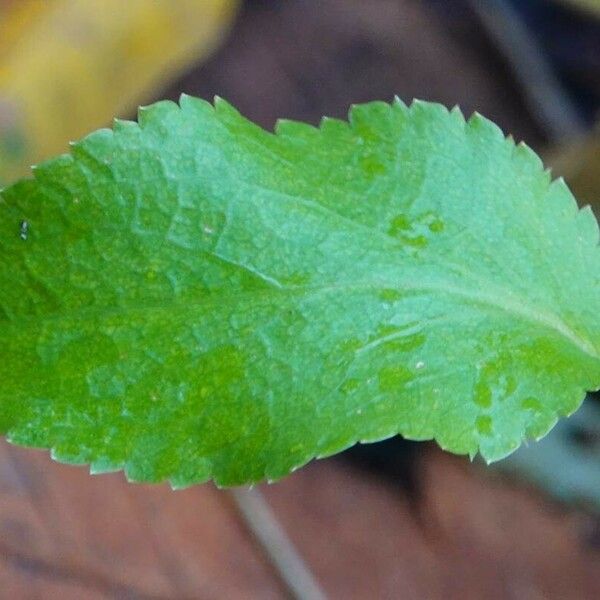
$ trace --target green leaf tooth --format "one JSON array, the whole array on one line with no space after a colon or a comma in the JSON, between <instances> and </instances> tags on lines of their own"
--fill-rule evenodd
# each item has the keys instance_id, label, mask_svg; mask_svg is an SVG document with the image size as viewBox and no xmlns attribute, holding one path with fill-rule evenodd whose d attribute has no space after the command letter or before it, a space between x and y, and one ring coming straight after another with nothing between
<instances>
[{"instance_id":1,"label":"green leaf tooth","mask_svg":"<svg viewBox=\"0 0 600 600\"><path fill-rule=\"evenodd\" d=\"M126 135L129 130L138 128L137 124L129 120L120 119L120 118L113 119L113 124L112 129L114 132L121 133Z\"/></svg>"},{"instance_id":2,"label":"green leaf tooth","mask_svg":"<svg viewBox=\"0 0 600 600\"><path fill-rule=\"evenodd\" d=\"M421 118L430 119L434 122L437 122L437 119L447 119L447 117L450 113L449 109L441 103L424 101L419 99L414 99L411 103L409 109L412 114L413 118Z\"/></svg>"},{"instance_id":3,"label":"green leaf tooth","mask_svg":"<svg viewBox=\"0 0 600 600\"><path fill-rule=\"evenodd\" d=\"M281 118L276 121L274 131L276 136L286 138L284 137L294 138L297 140L305 140L309 142L319 137L320 129L310 124Z\"/></svg>"},{"instance_id":4,"label":"green leaf tooth","mask_svg":"<svg viewBox=\"0 0 600 600\"><path fill-rule=\"evenodd\" d=\"M138 109L138 123L141 129L145 129L154 130L163 133L168 134L168 130L164 124L169 121L171 117L180 111L180 107L177 103L170 100L162 100L155 103Z\"/></svg>"},{"instance_id":5,"label":"green leaf tooth","mask_svg":"<svg viewBox=\"0 0 600 600\"><path fill-rule=\"evenodd\" d=\"M118 472L123 470L123 464L114 462L110 459L106 457L94 459L90 464L89 471L91 475L96 475L112 473Z\"/></svg>"},{"instance_id":6,"label":"green leaf tooth","mask_svg":"<svg viewBox=\"0 0 600 600\"><path fill-rule=\"evenodd\" d=\"M404 101L397 95L395 95L392 102L392 106L393 110L399 110L405 113L408 109L408 107Z\"/></svg>"},{"instance_id":7,"label":"green leaf tooth","mask_svg":"<svg viewBox=\"0 0 600 600\"><path fill-rule=\"evenodd\" d=\"M63 172L71 166L73 162L73 158L71 154L63 154L45 161L36 165L32 166L32 171L37 181L44 183L51 181L55 181L59 178L56 175L57 172Z\"/></svg>"},{"instance_id":8,"label":"green leaf tooth","mask_svg":"<svg viewBox=\"0 0 600 600\"><path fill-rule=\"evenodd\" d=\"M113 131L109 129L100 129L90 134L79 141L70 143L70 154L76 161L80 171L84 171L86 176L93 177L98 170L104 177L112 178L111 160L114 149Z\"/></svg>"},{"instance_id":9,"label":"green leaf tooth","mask_svg":"<svg viewBox=\"0 0 600 600\"><path fill-rule=\"evenodd\" d=\"M450 114L464 127L466 127L467 123L466 119L461 109L458 105L456 105L450 110Z\"/></svg>"},{"instance_id":10,"label":"green leaf tooth","mask_svg":"<svg viewBox=\"0 0 600 600\"><path fill-rule=\"evenodd\" d=\"M392 113L390 106L388 103L381 101L374 101L367 104L355 104L351 105L348 115L348 121L351 127L360 126L367 126L371 124L378 125L380 119L388 120Z\"/></svg>"},{"instance_id":11,"label":"green leaf tooth","mask_svg":"<svg viewBox=\"0 0 600 600\"><path fill-rule=\"evenodd\" d=\"M551 174L549 169L545 169L541 158L524 142L522 141L515 145L514 156L518 159L522 159L523 163L530 169L532 176L539 175L540 172L543 173L543 177L547 180L548 184L551 182Z\"/></svg>"},{"instance_id":12,"label":"green leaf tooth","mask_svg":"<svg viewBox=\"0 0 600 600\"><path fill-rule=\"evenodd\" d=\"M214 104L201 98L186 94L181 94L179 102L182 110L188 110L193 113L194 111L205 114L212 114L215 112L215 108ZM215 98L219 98L216 95Z\"/></svg>"},{"instance_id":13,"label":"green leaf tooth","mask_svg":"<svg viewBox=\"0 0 600 600\"><path fill-rule=\"evenodd\" d=\"M577 226L581 233L581 236L583 240L588 242L589 244L597 253L600 240L600 229L592 208L588 204L587 206L582 207L577 216L578 223Z\"/></svg>"},{"instance_id":14,"label":"green leaf tooth","mask_svg":"<svg viewBox=\"0 0 600 600\"><path fill-rule=\"evenodd\" d=\"M213 103L216 114L230 119L235 119L242 120L241 115L237 109L220 96L216 95ZM246 123L250 126L250 121Z\"/></svg>"},{"instance_id":15,"label":"green leaf tooth","mask_svg":"<svg viewBox=\"0 0 600 600\"><path fill-rule=\"evenodd\" d=\"M349 130L349 125L348 121L330 117L323 117L320 122L318 129L319 129L324 133L328 135L342 135ZM276 135L279 132L276 130Z\"/></svg>"}]
</instances>

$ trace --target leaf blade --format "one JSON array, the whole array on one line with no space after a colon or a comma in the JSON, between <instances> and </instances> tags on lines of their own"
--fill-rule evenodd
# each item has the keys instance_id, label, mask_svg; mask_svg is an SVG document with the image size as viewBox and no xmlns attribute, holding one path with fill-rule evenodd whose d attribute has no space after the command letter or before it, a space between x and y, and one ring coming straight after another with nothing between
<instances>
[{"instance_id":1,"label":"leaf blade","mask_svg":"<svg viewBox=\"0 0 600 600\"><path fill-rule=\"evenodd\" d=\"M59 460L91 463L94 472L123 467L131 480L169 480L178 487L213 477L220 486L280 477L314 457L332 454L358 441L372 441L400 433L412 439L436 439L445 449L495 460L513 451L525 436L541 437L558 418L575 410L585 391L600 384L598 301L598 230L592 215L579 211L563 182L553 182L529 149L506 140L498 128L478 115L466 122L460 113L430 104L375 103L352 108L349 123L326 119L319 129L283 121L273 136L248 122L223 100L210 104L184 96L180 105L160 103L140 112L140 126L122 121L75 144L72 154L38 167L34 179L3 191L0 285L4 318L0 425L13 442L51 448ZM17 238L15 227L25 219L29 225L28 240Z\"/></svg>"}]
</instances>

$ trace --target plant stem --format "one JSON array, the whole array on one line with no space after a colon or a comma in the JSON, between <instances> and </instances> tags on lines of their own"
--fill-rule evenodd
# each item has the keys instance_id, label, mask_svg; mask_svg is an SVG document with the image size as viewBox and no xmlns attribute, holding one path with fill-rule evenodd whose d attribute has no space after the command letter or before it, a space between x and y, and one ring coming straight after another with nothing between
<instances>
[{"instance_id":1,"label":"plant stem","mask_svg":"<svg viewBox=\"0 0 600 600\"><path fill-rule=\"evenodd\" d=\"M260 545L295 600L326 600L327 597L307 565L289 538L271 510L267 502L259 490L255 488L239 488L231 490L231 494L247 526Z\"/></svg>"},{"instance_id":2,"label":"plant stem","mask_svg":"<svg viewBox=\"0 0 600 600\"><path fill-rule=\"evenodd\" d=\"M552 67L533 35L510 4L504 0L467 0L470 6L477 16L500 52L507 61L523 90L533 116L537 119L550 138L555 141L576 137L585 132L585 125L572 100L553 71Z\"/></svg>"}]
</instances>

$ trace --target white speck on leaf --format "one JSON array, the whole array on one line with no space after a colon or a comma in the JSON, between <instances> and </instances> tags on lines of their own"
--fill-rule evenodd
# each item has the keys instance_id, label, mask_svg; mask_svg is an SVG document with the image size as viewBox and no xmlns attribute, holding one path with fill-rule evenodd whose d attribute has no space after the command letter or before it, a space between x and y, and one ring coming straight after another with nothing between
<instances>
[{"instance_id":1,"label":"white speck on leaf","mask_svg":"<svg viewBox=\"0 0 600 600\"><path fill-rule=\"evenodd\" d=\"M28 221L24 220L20 222L20 238L25 241L28 237L29 229L29 225Z\"/></svg>"}]
</instances>

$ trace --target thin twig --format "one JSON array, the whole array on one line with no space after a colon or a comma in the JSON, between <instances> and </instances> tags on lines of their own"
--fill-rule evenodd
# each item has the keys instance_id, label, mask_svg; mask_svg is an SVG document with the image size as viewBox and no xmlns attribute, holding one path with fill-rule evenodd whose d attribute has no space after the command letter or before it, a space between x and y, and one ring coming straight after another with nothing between
<instances>
[{"instance_id":1,"label":"thin twig","mask_svg":"<svg viewBox=\"0 0 600 600\"><path fill-rule=\"evenodd\" d=\"M572 100L555 74L543 51L523 21L509 3L504 0L468 0L469 5L476 14L490 37L509 64L524 93L532 114L553 141L557 141L575 137L585 132L585 124Z\"/></svg>"},{"instance_id":2,"label":"thin twig","mask_svg":"<svg viewBox=\"0 0 600 600\"><path fill-rule=\"evenodd\" d=\"M238 488L231 490L231 494L248 528L255 537L293 597L297 600L326 600L326 596L316 579L275 517L263 496L258 489Z\"/></svg>"}]
</instances>

